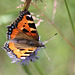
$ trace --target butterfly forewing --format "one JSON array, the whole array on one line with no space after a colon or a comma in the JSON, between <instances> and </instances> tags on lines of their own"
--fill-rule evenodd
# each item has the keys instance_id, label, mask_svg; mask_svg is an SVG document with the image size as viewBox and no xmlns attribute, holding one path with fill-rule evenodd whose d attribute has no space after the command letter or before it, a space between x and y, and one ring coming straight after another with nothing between
<instances>
[{"instance_id":1,"label":"butterfly forewing","mask_svg":"<svg viewBox=\"0 0 75 75\"><path fill-rule=\"evenodd\" d=\"M21 32L21 35L25 36L22 38L26 39L30 39L28 40L32 39L32 40L36 39L34 40L39 41L39 36L34 22L32 17L29 12L30 11L23 11L21 12L20 13L20 14L18 18L16 19L18 20L14 20L16 21L12 23L11 26L8 26L8 31L7 35L8 39L13 39L18 38L16 39L21 38L19 36Z\"/></svg>"}]
</instances>

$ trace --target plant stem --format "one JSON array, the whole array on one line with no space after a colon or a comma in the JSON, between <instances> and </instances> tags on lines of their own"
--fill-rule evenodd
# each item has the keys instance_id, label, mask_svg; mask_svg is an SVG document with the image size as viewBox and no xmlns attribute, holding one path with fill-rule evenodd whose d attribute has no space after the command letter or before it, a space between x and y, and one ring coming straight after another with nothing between
<instances>
[{"instance_id":1,"label":"plant stem","mask_svg":"<svg viewBox=\"0 0 75 75\"><path fill-rule=\"evenodd\" d=\"M28 10L29 6L30 6L31 0L26 0L22 9L22 11L27 10Z\"/></svg>"},{"instance_id":2,"label":"plant stem","mask_svg":"<svg viewBox=\"0 0 75 75\"><path fill-rule=\"evenodd\" d=\"M40 75L45 75L44 72L43 73L39 65L35 62L35 66Z\"/></svg>"},{"instance_id":3,"label":"plant stem","mask_svg":"<svg viewBox=\"0 0 75 75\"><path fill-rule=\"evenodd\" d=\"M74 24L73 23L71 15L68 7L67 2L68 1L64 0L65 4L68 14L72 27L74 34L75 34Z\"/></svg>"},{"instance_id":4,"label":"plant stem","mask_svg":"<svg viewBox=\"0 0 75 75\"><path fill-rule=\"evenodd\" d=\"M25 67L23 64L22 66L24 70L25 72L26 70L27 75L32 75L32 73L31 73L29 68L26 64Z\"/></svg>"}]
</instances>

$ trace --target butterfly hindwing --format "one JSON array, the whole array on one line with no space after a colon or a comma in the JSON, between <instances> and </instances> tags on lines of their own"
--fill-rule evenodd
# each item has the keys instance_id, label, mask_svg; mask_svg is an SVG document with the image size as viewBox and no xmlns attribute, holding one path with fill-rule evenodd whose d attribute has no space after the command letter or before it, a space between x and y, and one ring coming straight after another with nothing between
<instances>
[{"instance_id":1,"label":"butterfly hindwing","mask_svg":"<svg viewBox=\"0 0 75 75\"><path fill-rule=\"evenodd\" d=\"M29 12L30 11L21 11L19 16L16 21L15 19L15 23L14 21L9 27L8 25L8 31L7 35L8 39L11 39L20 38L16 36L20 35L19 34L20 32L22 36L23 35L24 38L27 39L34 39L38 41L39 41L39 36L37 31L36 28L35 24L32 17ZM26 36L27 36L27 37L26 38Z\"/></svg>"},{"instance_id":2,"label":"butterfly hindwing","mask_svg":"<svg viewBox=\"0 0 75 75\"><path fill-rule=\"evenodd\" d=\"M12 58L25 59L27 58L25 57L31 56L29 55L35 51L37 47L33 47L25 45L26 44L21 44L10 42L6 42L5 45L4 49L5 49L7 53L11 54Z\"/></svg>"}]
</instances>

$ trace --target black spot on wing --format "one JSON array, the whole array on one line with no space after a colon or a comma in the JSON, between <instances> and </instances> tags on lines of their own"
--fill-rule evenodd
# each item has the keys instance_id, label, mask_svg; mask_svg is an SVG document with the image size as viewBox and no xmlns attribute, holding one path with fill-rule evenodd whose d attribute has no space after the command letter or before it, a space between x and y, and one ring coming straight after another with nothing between
<instances>
[{"instance_id":1,"label":"black spot on wing","mask_svg":"<svg viewBox=\"0 0 75 75\"><path fill-rule=\"evenodd\" d=\"M29 57L27 56L20 56L23 57Z\"/></svg>"},{"instance_id":2,"label":"black spot on wing","mask_svg":"<svg viewBox=\"0 0 75 75\"><path fill-rule=\"evenodd\" d=\"M23 54L31 54L33 52L26 52Z\"/></svg>"},{"instance_id":3,"label":"black spot on wing","mask_svg":"<svg viewBox=\"0 0 75 75\"><path fill-rule=\"evenodd\" d=\"M31 33L36 33L36 31L31 31Z\"/></svg>"},{"instance_id":4,"label":"black spot on wing","mask_svg":"<svg viewBox=\"0 0 75 75\"><path fill-rule=\"evenodd\" d=\"M23 31L24 32L30 32L24 28Z\"/></svg>"},{"instance_id":5,"label":"black spot on wing","mask_svg":"<svg viewBox=\"0 0 75 75\"><path fill-rule=\"evenodd\" d=\"M25 25L22 26L25 27Z\"/></svg>"},{"instance_id":6,"label":"black spot on wing","mask_svg":"<svg viewBox=\"0 0 75 75\"><path fill-rule=\"evenodd\" d=\"M35 23L28 23L29 27L36 29Z\"/></svg>"},{"instance_id":7,"label":"black spot on wing","mask_svg":"<svg viewBox=\"0 0 75 75\"><path fill-rule=\"evenodd\" d=\"M26 50L24 49L20 49L20 51Z\"/></svg>"},{"instance_id":8,"label":"black spot on wing","mask_svg":"<svg viewBox=\"0 0 75 75\"><path fill-rule=\"evenodd\" d=\"M34 51L29 49L28 49L28 51Z\"/></svg>"},{"instance_id":9,"label":"black spot on wing","mask_svg":"<svg viewBox=\"0 0 75 75\"><path fill-rule=\"evenodd\" d=\"M32 17L26 16L27 21L28 20L33 21L33 18Z\"/></svg>"}]
</instances>

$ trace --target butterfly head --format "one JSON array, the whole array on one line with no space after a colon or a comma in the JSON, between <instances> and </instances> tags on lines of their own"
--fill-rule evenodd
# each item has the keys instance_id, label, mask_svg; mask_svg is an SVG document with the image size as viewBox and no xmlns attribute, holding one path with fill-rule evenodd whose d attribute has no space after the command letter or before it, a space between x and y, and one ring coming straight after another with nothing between
<instances>
[{"instance_id":1,"label":"butterfly head","mask_svg":"<svg viewBox=\"0 0 75 75\"><path fill-rule=\"evenodd\" d=\"M44 48L45 48L45 46L43 42L39 42L39 47Z\"/></svg>"}]
</instances>

